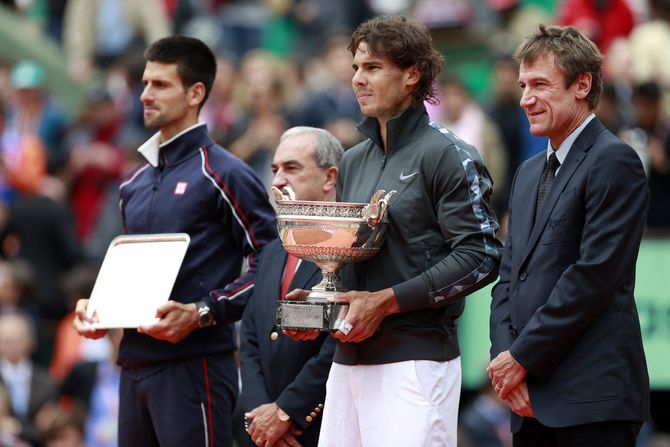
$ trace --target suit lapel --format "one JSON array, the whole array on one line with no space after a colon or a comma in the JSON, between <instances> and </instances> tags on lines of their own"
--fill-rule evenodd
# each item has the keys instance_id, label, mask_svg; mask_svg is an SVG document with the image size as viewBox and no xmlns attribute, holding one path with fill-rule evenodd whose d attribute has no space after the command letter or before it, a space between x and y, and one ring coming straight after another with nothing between
<instances>
[{"instance_id":1,"label":"suit lapel","mask_svg":"<svg viewBox=\"0 0 670 447\"><path fill-rule=\"evenodd\" d=\"M263 299L266 319L264 324L268 324L272 331L276 330L276 303L279 298L280 288L287 257L287 253L280 242L274 250L268 250L267 256L271 259L276 259L266 278L259 279L262 281L268 281L269 287L264 289L270 292ZM299 265L294 277L289 288L289 291L297 288L308 289L308 285L320 271L316 265L310 262L302 261Z\"/></svg>"},{"instance_id":2,"label":"suit lapel","mask_svg":"<svg viewBox=\"0 0 670 447\"><path fill-rule=\"evenodd\" d=\"M534 224L528 228L532 228L522 263L525 262L528 256L538 241L556 204L559 197L566 188L573 175L585 157L597 137L604 128L601 122L595 117L584 129L574 142L567 155L557 174L554 182L545 200L544 205L537 217ZM535 186L535 191L533 195L535 199L532 203L534 204L537 198L537 191L539 183L539 176Z\"/></svg>"},{"instance_id":3,"label":"suit lapel","mask_svg":"<svg viewBox=\"0 0 670 447\"><path fill-rule=\"evenodd\" d=\"M514 187L518 189L520 194L524 197L525 191L529 191L528 203L523 204L527 206L518 209L522 212L514 217L515 225L519 225L520 230L517 234L522 234L527 243L524 253L524 258L530 250L529 238L528 237L533 229L534 221L535 205L538 195L539 183L546 159L546 150L528 161L528 165L524 172L520 172L519 185Z\"/></svg>"},{"instance_id":4,"label":"suit lapel","mask_svg":"<svg viewBox=\"0 0 670 447\"><path fill-rule=\"evenodd\" d=\"M271 286L266 289L271 292L268 296L264 297L266 301L273 302L278 298L285 264L286 265L287 253L279 242L266 254L262 254L271 259L275 260L272 264L272 266L268 273L266 278L260 278L261 281L267 281Z\"/></svg>"}]
</instances>

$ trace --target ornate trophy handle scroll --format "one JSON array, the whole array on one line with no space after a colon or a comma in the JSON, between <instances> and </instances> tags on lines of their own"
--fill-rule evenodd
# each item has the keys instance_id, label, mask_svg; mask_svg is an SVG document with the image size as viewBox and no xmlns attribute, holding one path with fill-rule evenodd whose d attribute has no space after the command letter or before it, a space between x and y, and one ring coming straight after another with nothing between
<instances>
[{"instance_id":1,"label":"ornate trophy handle scroll","mask_svg":"<svg viewBox=\"0 0 670 447\"><path fill-rule=\"evenodd\" d=\"M387 191L383 190L378 190L372 195L370 202L363 210L363 219L367 222L368 226L373 227L383 220L386 214L388 207L388 202L397 192L393 190L389 192L382 199L381 196Z\"/></svg>"},{"instance_id":2,"label":"ornate trophy handle scroll","mask_svg":"<svg viewBox=\"0 0 670 447\"><path fill-rule=\"evenodd\" d=\"M295 193L290 186L286 185L281 190L273 185L271 188L275 202L284 201L295 201L296 199Z\"/></svg>"}]
</instances>

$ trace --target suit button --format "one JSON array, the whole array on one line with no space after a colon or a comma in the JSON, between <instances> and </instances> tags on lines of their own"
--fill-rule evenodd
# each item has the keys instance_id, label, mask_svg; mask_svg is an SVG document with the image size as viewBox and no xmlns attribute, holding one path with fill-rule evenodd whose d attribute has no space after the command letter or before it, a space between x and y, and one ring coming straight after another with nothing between
<instances>
[{"instance_id":1,"label":"suit button","mask_svg":"<svg viewBox=\"0 0 670 447\"><path fill-rule=\"evenodd\" d=\"M313 418L317 417L317 413L316 412L312 412L311 411L310 416Z\"/></svg>"},{"instance_id":2,"label":"suit button","mask_svg":"<svg viewBox=\"0 0 670 447\"><path fill-rule=\"evenodd\" d=\"M278 333L275 331L273 331L270 336L270 338L272 341L276 341L279 337Z\"/></svg>"},{"instance_id":3,"label":"suit button","mask_svg":"<svg viewBox=\"0 0 670 447\"><path fill-rule=\"evenodd\" d=\"M527 277L527 273L525 271L520 274L519 278L521 281L525 281Z\"/></svg>"},{"instance_id":4,"label":"suit button","mask_svg":"<svg viewBox=\"0 0 670 447\"><path fill-rule=\"evenodd\" d=\"M305 419L306 419L307 422L311 423L313 419L312 416L308 415L307 415Z\"/></svg>"}]
</instances>

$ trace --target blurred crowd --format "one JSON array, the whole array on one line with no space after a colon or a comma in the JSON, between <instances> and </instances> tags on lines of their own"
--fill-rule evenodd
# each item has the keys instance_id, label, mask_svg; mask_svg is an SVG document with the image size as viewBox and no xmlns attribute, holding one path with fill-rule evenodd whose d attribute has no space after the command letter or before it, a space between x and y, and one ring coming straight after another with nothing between
<instances>
[{"instance_id":1,"label":"blurred crowd","mask_svg":"<svg viewBox=\"0 0 670 447\"><path fill-rule=\"evenodd\" d=\"M564 0L557 3L506 0L0 0L0 13L32 23L46 40L58 45L73 89L85 90L85 101L74 114L67 112L49 82L49 67L38 59L9 57L0 50L0 445L79 445L100 446L115 445L115 408L119 375L113 360L119 334L113 332L105 342L84 341L74 333L70 323L74 301L89 294L111 238L124 232L118 210L118 186L124 174L140 161L135 149L151 135L143 128L140 98L144 46L162 36L175 33L196 36L210 45L218 55L218 73L213 91L201 114L215 140L252 166L269 187L271 160L280 135L291 126L303 125L327 128L348 148L361 138L354 127L361 117L350 83L352 73L349 34L362 21L377 14L404 14L427 24L435 33L436 47L455 47L454 36L485 47L490 83L484 91L474 91L460 71L451 66L448 55L441 79L441 104L429 107L430 116L479 149L495 181L494 206L503 223L509 187L518 164L547 147L547 140L530 136L525 116L518 104L517 66L511 54L524 35L539 22L573 25L587 32L606 56L605 87L597 114L602 121L635 148L644 164L652 194L648 224L649 234L670 232L670 44L670 0ZM476 407L464 414L465 428L491 426L490 440L472 445L509 445L503 407L484 389Z\"/></svg>"}]
</instances>

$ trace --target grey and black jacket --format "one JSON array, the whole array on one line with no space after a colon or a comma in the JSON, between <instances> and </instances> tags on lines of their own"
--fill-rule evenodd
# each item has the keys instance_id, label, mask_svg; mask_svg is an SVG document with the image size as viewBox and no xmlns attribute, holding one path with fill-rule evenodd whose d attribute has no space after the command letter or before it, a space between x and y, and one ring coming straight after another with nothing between
<instances>
[{"instance_id":1,"label":"grey and black jacket","mask_svg":"<svg viewBox=\"0 0 670 447\"><path fill-rule=\"evenodd\" d=\"M351 290L377 291L392 286L402 313L385 317L377 333L360 343L338 343L334 361L343 364L381 364L410 360L448 361L459 356L455 319L463 312L465 296L496 280L502 249L496 235L498 224L489 203L492 187L491 178L476 149L446 129L429 121L425 108L421 105L408 109L400 116L387 122L387 154L383 150L377 119L366 118L358 127L367 139L345 152L340 168L338 183L338 199L347 202L368 202L374 192L380 189L398 192L389 202L389 223L381 251L369 260L347 265L341 270L343 285Z\"/></svg>"}]
</instances>

